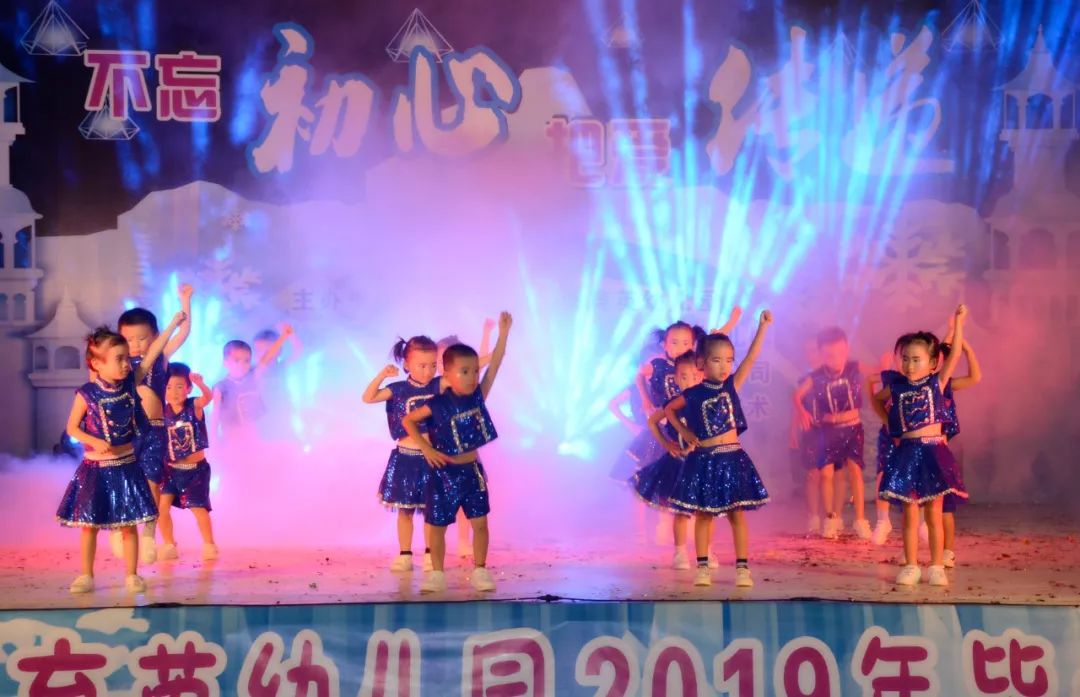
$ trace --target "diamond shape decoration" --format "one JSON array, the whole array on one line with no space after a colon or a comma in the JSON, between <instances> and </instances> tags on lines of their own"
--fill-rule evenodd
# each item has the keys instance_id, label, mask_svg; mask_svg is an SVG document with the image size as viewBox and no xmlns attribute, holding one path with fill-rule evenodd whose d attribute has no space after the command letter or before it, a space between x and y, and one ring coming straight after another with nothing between
<instances>
[{"instance_id":1,"label":"diamond shape decoration","mask_svg":"<svg viewBox=\"0 0 1080 697\"><path fill-rule=\"evenodd\" d=\"M405 22L386 47L387 52L394 62L408 62L414 48L423 47L432 53L440 63L444 56L455 50L419 9L414 9Z\"/></svg>"},{"instance_id":2,"label":"diamond shape decoration","mask_svg":"<svg viewBox=\"0 0 1080 697\"><path fill-rule=\"evenodd\" d=\"M66 55L75 56L82 55L86 48L88 37L74 21L58 4L55 0L50 0L21 39L21 44L26 51L33 55Z\"/></svg>"},{"instance_id":3,"label":"diamond shape decoration","mask_svg":"<svg viewBox=\"0 0 1080 697\"><path fill-rule=\"evenodd\" d=\"M111 116L110 109L110 97L106 96L103 106L100 110L88 113L79 126L79 132L86 140L110 140L115 141L132 139L140 130L136 123L129 118L117 119Z\"/></svg>"}]
</instances>

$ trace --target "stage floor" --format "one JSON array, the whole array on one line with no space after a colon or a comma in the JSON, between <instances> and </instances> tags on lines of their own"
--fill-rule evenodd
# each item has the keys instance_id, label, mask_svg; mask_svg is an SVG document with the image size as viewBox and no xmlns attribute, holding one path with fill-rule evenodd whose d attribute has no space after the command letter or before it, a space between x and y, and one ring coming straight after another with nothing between
<instances>
[{"instance_id":1,"label":"stage floor","mask_svg":"<svg viewBox=\"0 0 1080 697\"><path fill-rule=\"evenodd\" d=\"M452 554L447 568L448 593L428 596L418 593L422 572L392 573L386 568L392 555L346 549L281 549L223 548L221 558L211 563L189 558L141 567L149 587L145 595L131 597L122 590L122 564L109 556L104 534L100 539L96 592L72 597L66 588L78 570L76 534L69 549L3 548L0 553L0 606L7 609L78 608L163 604L202 605L251 605L489 600L760 600L813 599L894 603L981 603L1031 605L1080 605L1080 546L1074 514L1031 506L970 506L961 511L957 569L949 572L952 584L947 588L900 588L893 584L902 549L897 528L886 546L876 547L849 533L835 543L779 529L752 528L752 564L756 586L746 591L733 587L732 557L726 523L719 520L715 546L721 562L710 588L693 587L693 572L669 569L670 548L634 539L592 539L575 550L569 542L516 550L498 538L497 520L492 520L497 540L489 562L499 587L495 593L478 594L468 584L468 564ZM198 544L180 550L197 558Z\"/></svg>"}]
</instances>

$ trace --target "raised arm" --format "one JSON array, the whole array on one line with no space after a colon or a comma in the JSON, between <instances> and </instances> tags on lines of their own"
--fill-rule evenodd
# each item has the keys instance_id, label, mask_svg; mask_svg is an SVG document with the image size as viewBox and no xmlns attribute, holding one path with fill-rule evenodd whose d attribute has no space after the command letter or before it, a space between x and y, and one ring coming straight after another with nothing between
<instances>
[{"instance_id":1,"label":"raised arm","mask_svg":"<svg viewBox=\"0 0 1080 697\"><path fill-rule=\"evenodd\" d=\"M697 446L700 441L696 436L678 417L678 412L686 407L685 396L679 395L667 403L665 407L657 412L663 414L688 446L693 447Z\"/></svg>"},{"instance_id":2,"label":"raised arm","mask_svg":"<svg viewBox=\"0 0 1080 697\"><path fill-rule=\"evenodd\" d=\"M292 326L288 324L284 324L277 339L266 351L259 360L254 369L257 375L261 375L272 363L276 361L286 341L294 334L294 330Z\"/></svg>"},{"instance_id":3,"label":"raised arm","mask_svg":"<svg viewBox=\"0 0 1080 697\"><path fill-rule=\"evenodd\" d=\"M428 463L437 468L443 467L447 462L447 457L435 449L419 430L419 423L432 416L430 406L424 405L406 414L402 421L403 426L410 437L418 446Z\"/></svg>"},{"instance_id":4,"label":"raised arm","mask_svg":"<svg viewBox=\"0 0 1080 697\"><path fill-rule=\"evenodd\" d=\"M939 371L939 383L943 389L951 379L954 373L960 357L961 351L952 350ZM963 345L963 330L967 313L966 305L960 304L955 311L955 318L953 340L953 345Z\"/></svg>"},{"instance_id":5,"label":"raised arm","mask_svg":"<svg viewBox=\"0 0 1080 697\"><path fill-rule=\"evenodd\" d=\"M91 449L102 456L110 452L111 446L104 440L93 436L83 431L81 425L88 408L86 401L81 394L76 393L72 408L67 422L66 431L68 435Z\"/></svg>"},{"instance_id":6,"label":"raised arm","mask_svg":"<svg viewBox=\"0 0 1080 697\"><path fill-rule=\"evenodd\" d=\"M167 359L171 358L184 343L190 335L191 329L191 300L193 293L193 286L189 284L182 284L179 288L179 295L181 306L181 310L186 316L188 321L183 324L178 332L169 340L164 349L164 354Z\"/></svg>"},{"instance_id":7,"label":"raised arm","mask_svg":"<svg viewBox=\"0 0 1080 697\"><path fill-rule=\"evenodd\" d=\"M197 373L192 373L190 377L192 381L199 389L201 394L194 401L195 412L197 417L203 418L203 411L205 407L213 401L214 395L213 391L205 382L202 375Z\"/></svg>"},{"instance_id":8,"label":"raised arm","mask_svg":"<svg viewBox=\"0 0 1080 697\"><path fill-rule=\"evenodd\" d=\"M490 364L491 360L490 345L492 332L497 325L494 320L487 318L484 323L479 349L479 367L483 368Z\"/></svg>"},{"instance_id":9,"label":"raised arm","mask_svg":"<svg viewBox=\"0 0 1080 697\"><path fill-rule=\"evenodd\" d=\"M396 365L388 364L375 376L365 389L362 397L362 401L367 404L371 404L388 401L392 397L392 393L390 389L381 387L383 381L389 378L398 376L400 372Z\"/></svg>"},{"instance_id":10,"label":"raised arm","mask_svg":"<svg viewBox=\"0 0 1080 697\"><path fill-rule=\"evenodd\" d=\"M742 308L736 305L732 310L731 314L727 322L720 328L712 330L711 333L716 334L721 333L726 335L730 335L742 315Z\"/></svg>"},{"instance_id":11,"label":"raised arm","mask_svg":"<svg viewBox=\"0 0 1080 697\"><path fill-rule=\"evenodd\" d=\"M793 394L794 408L794 417L799 429L803 431L809 430L812 425L812 415L803 405L802 400L812 387L812 381L810 377L804 377L797 386Z\"/></svg>"},{"instance_id":12,"label":"raised arm","mask_svg":"<svg viewBox=\"0 0 1080 697\"><path fill-rule=\"evenodd\" d=\"M981 367L978 361L975 353L969 341L964 340L962 349L967 361L968 367L968 375L952 379L952 387L953 391L961 390L979 383L982 379Z\"/></svg>"},{"instance_id":13,"label":"raised arm","mask_svg":"<svg viewBox=\"0 0 1080 697\"><path fill-rule=\"evenodd\" d=\"M150 345L145 353L142 361L134 373L135 384L141 384L156 361L162 354L177 328L186 322L187 317L184 312L178 312L166 327Z\"/></svg>"},{"instance_id":14,"label":"raised arm","mask_svg":"<svg viewBox=\"0 0 1080 697\"><path fill-rule=\"evenodd\" d=\"M748 377L755 361L760 353L767 328L773 321L772 313L768 310L763 310L760 316L758 327L747 354L737 369L734 375L734 386L736 390L740 389Z\"/></svg>"},{"instance_id":15,"label":"raised arm","mask_svg":"<svg viewBox=\"0 0 1080 697\"><path fill-rule=\"evenodd\" d=\"M494 350L492 354L491 361L482 379L480 386L482 396L486 399L497 375L505 354L507 340L509 331L512 325L512 317L509 312L504 311L500 315L498 324L499 332Z\"/></svg>"}]
</instances>

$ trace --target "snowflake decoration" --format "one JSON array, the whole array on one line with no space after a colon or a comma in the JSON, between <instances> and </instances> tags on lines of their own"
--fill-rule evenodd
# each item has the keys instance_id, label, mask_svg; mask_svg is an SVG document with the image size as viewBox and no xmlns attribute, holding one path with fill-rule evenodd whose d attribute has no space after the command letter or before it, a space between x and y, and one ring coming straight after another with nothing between
<instances>
[{"instance_id":1,"label":"snowflake decoration","mask_svg":"<svg viewBox=\"0 0 1080 697\"><path fill-rule=\"evenodd\" d=\"M948 229L910 226L897 229L887 243L869 283L874 290L883 293L896 310L904 312L921 306L926 295L955 296L960 292L964 275L961 262L964 252L963 246Z\"/></svg>"},{"instance_id":2,"label":"snowflake decoration","mask_svg":"<svg viewBox=\"0 0 1080 697\"><path fill-rule=\"evenodd\" d=\"M260 297L255 291L255 286L261 285L261 275L248 265L237 271L228 257L220 258L214 256L205 262L203 268L198 274L200 283L210 288L212 293L219 295L225 304L231 307L250 310L260 302Z\"/></svg>"},{"instance_id":3,"label":"snowflake decoration","mask_svg":"<svg viewBox=\"0 0 1080 697\"><path fill-rule=\"evenodd\" d=\"M235 233L238 232L246 227L244 215L242 213L234 212L225 217L223 221L223 226Z\"/></svg>"}]
</instances>

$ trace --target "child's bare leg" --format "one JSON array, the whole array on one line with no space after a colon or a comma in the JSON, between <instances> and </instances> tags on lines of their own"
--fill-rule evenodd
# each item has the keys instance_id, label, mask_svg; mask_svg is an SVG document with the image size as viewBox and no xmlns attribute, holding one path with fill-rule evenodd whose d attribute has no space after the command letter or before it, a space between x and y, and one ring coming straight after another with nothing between
<instances>
[{"instance_id":1,"label":"child's bare leg","mask_svg":"<svg viewBox=\"0 0 1080 697\"><path fill-rule=\"evenodd\" d=\"M675 514L672 521L673 535L673 542L677 550L685 548L686 543L688 522L691 516L684 514Z\"/></svg>"},{"instance_id":2,"label":"child's bare leg","mask_svg":"<svg viewBox=\"0 0 1080 697\"><path fill-rule=\"evenodd\" d=\"M413 510L409 509L399 508L397 512L397 534L399 542L399 550L402 552L411 552L414 527L413 522Z\"/></svg>"},{"instance_id":3,"label":"child's bare leg","mask_svg":"<svg viewBox=\"0 0 1080 697\"><path fill-rule=\"evenodd\" d=\"M190 509L196 520L198 528L204 544L213 546L214 542L210 514L205 508L198 507L194 507Z\"/></svg>"},{"instance_id":4,"label":"child's bare leg","mask_svg":"<svg viewBox=\"0 0 1080 697\"><path fill-rule=\"evenodd\" d=\"M137 530L135 525L129 525L121 528L123 546L125 571L128 576L137 575L138 550L138 539Z\"/></svg>"},{"instance_id":5,"label":"child's bare leg","mask_svg":"<svg viewBox=\"0 0 1080 697\"><path fill-rule=\"evenodd\" d=\"M942 511L943 497L939 496L921 506L926 520L929 536L929 543L931 558L931 566L942 566L944 543L942 527Z\"/></svg>"},{"instance_id":6,"label":"child's bare leg","mask_svg":"<svg viewBox=\"0 0 1080 697\"><path fill-rule=\"evenodd\" d=\"M434 571L444 571L446 547L446 526L427 525L430 532L430 542L432 562L432 567Z\"/></svg>"},{"instance_id":7,"label":"child's bare leg","mask_svg":"<svg viewBox=\"0 0 1080 697\"><path fill-rule=\"evenodd\" d=\"M822 513L821 508L821 473L815 466L806 473L805 493L808 511L809 515L814 518L820 518Z\"/></svg>"},{"instance_id":8,"label":"child's bare leg","mask_svg":"<svg viewBox=\"0 0 1080 697\"><path fill-rule=\"evenodd\" d=\"M713 524L713 516L705 513L698 513L694 515L695 529L695 545L696 557L699 559L708 557Z\"/></svg>"},{"instance_id":9,"label":"child's bare leg","mask_svg":"<svg viewBox=\"0 0 1080 697\"><path fill-rule=\"evenodd\" d=\"M161 489L159 484L147 480L156 506L160 509ZM155 536L157 525L157 521L150 521L144 524L142 534L148 537L154 538Z\"/></svg>"},{"instance_id":10,"label":"child's bare leg","mask_svg":"<svg viewBox=\"0 0 1080 697\"><path fill-rule=\"evenodd\" d=\"M955 514L951 512L942 512L942 518L943 540L943 549L950 550L955 550L955 541L956 525Z\"/></svg>"},{"instance_id":11,"label":"child's bare leg","mask_svg":"<svg viewBox=\"0 0 1080 697\"><path fill-rule=\"evenodd\" d=\"M917 556L918 545L919 505L914 503L903 503L903 539L905 562L906 565L918 565L918 554Z\"/></svg>"},{"instance_id":12,"label":"child's bare leg","mask_svg":"<svg viewBox=\"0 0 1080 697\"><path fill-rule=\"evenodd\" d=\"M459 556L467 556L470 552L470 531L471 527L468 519L463 510L459 509L456 518L458 541L458 550Z\"/></svg>"},{"instance_id":13,"label":"child's bare leg","mask_svg":"<svg viewBox=\"0 0 1080 697\"><path fill-rule=\"evenodd\" d=\"M165 545L175 545L173 522L171 518L171 507L175 496L171 494L162 494L158 503L159 525L162 535L162 540Z\"/></svg>"},{"instance_id":14,"label":"child's bare leg","mask_svg":"<svg viewBox=\"0 0 1080 697\"><path fill-rule=\"evenodd\" d=\"M827 515L831 515L835 512L834 505L834 497L835 493L834 482L834 464L827 464L819 470L820 492L821 492L822 508Z\"/></svg>"},{"instance_id":15,"label":"child's bare leg","mask_svg":"<svg viewBox=\"0 0 1080 697\"><path fill-rule=\"evenodd\" d=\"M81 529L80 538L80 548L81 574L88 576L93 577L93 569L96 552L96 546L98 529L94 528L86 527Z\"/></svg>"},{"instance_id":16,"label":"child's bare leg","mask_svg":"<svg viewBox=\"0 0 1080 697\"><path fill-rule=\"evenodd\" d=\"M489 544L489 532L487 515L469 520L473 533L473 553L474 565L477 567L485 567Z\"/></svg>"},{"instance_id":17,"label":"child's bare leg","mask_svg":"<svg viewBox=\"0 0 1080 697\"><path fill-rule=\"evenodd\" d=\"M748 528L744 509L735 509L727 513L732 532L734 546L735 556L737 560L744 559L748 559Z\"/></svg>"},{"instance_id":18,"label":"child's bare leg","mask_svg":"<svg viewBox=\"0 0 1080 697\"><path fill-rule=\"evenodd\" d=\"M846 465L853 498L853 504L855 516L855 520L863 520L866 518L865 507L865 487L862 475L862 468L854 461L848 460Z\"/></svg>"},{"instance_id":19,"label":"child's bare leg","mask_svg":"<svg viewBox=\"0 0 1080 697\"><path fill-rule=\"evenodd\" d=\"M846 502L846 480L845 463L842 461L834 466L834 475L832 479L834 487L833 490L833 504L831 511L835 517L842 518L844 506Z\"/></svg>"},{"instance_id":20,"label":"child's bare leg","mask_svg":"<svg viewBox=\"0 0 1080 697\"><path fill-rule=\"evenodd\" d=\"M876 517L878 521L888 520L889 516L889 502L886 500L879 497L875 499ZM879 472L876 479L875 492L880 492L880 488L883 474Z\"/></svg>"}]
</instances>

